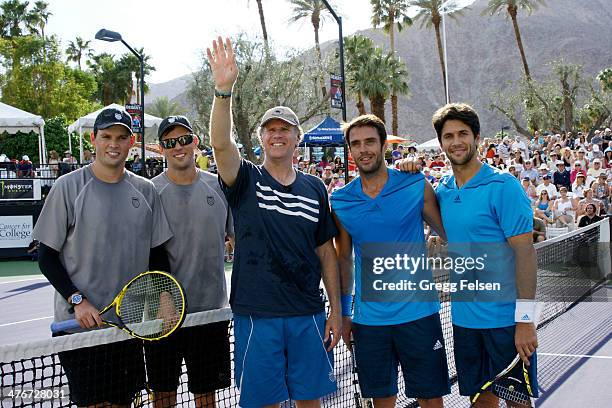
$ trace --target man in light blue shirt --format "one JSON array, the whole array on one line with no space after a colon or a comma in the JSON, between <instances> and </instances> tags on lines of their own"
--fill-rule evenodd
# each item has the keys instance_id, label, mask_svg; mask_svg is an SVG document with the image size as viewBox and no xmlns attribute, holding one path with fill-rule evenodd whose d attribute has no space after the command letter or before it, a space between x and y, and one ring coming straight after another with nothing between
<instances>
[{"instance_id":1,"label":"man in light blue shirt","mask_svg":"<svg viewBox=\"0 0 612 408\"><path fill-rule=\"evenodd\" d=\"M375 408L396 406L398 363L402 367L406 396L418 399L421 407L427 408L442 407L442 396L450 392L446 356L439 314L440 307L436 292L431 298L404 290L400 292L383 284L402 282L398 277L417 282L416 276L432 281L432 273L426 268L411 275L392 267L384 272L376 271L383 266L375 260L385 259L388 265L399 254L413 260L419 259L425 248L423 221L427 221L441 236L445 236L438 207L433 189L421 173L409 174L385 167L386 133L384 123L374 115L362 115L352 120L345 129L345 138L359 171L359 176L349 184L333 193L330 200L339 235L335 239L342 282L343 339L349 344L351 331L355 342L355 356L362 396L374 399ZM350 320L353 280L355 284L354 321ZM353 249L355 272L353 276Z\"/></svg>"},{"instance_id":2,"label":"man in light blue shirt","mask_svg":"<svg viewBox=\"0 0 612 408\"><path fill-rule=\"evenodd\" d=\"M496 280L504 290L490 298L464 293L459 296L453 295L452 312L455 356L460 393L469 396L476 394L484 384L511 363L517 352L531 371L532 389L537 397L537 385L535 369L535 352L537 345L537 336L535 328L535 301L537 261L532 241L532 214L529 201L517 179L509 174L501 172L478 159L477 147L480 142L480 126L477 114L470 106L463 104L447 104L434 114L432 121L442 148L452 165L453 175L444 177L439 183L436 192L449 245L449 250L459 248L459 252L469 250L472 255L487 255L483 270L474 273L475 278ZM481 407L497 406L497 397L489 391L481 395L476 406ZM415 164L405 160L400 167L405 170L417 171ZM451 281L462 278L456 267L451 273Z\"/></svg>"}]
</instances>

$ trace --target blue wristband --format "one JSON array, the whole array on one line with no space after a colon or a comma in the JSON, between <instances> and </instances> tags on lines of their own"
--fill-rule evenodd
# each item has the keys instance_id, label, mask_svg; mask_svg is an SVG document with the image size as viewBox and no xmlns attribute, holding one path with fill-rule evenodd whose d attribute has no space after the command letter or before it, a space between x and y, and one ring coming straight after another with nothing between
<instances>
[{"instance_id":1,"label":"blue wristband","mask_svg":"<svg viewBox=\"0 0 612 408\"><path fill-rule=\"evenodd\" d=\"M348 317L352 317L353 296L351 295L341 295L341 302L342 316Z\"/></svg>"}]
</instances>

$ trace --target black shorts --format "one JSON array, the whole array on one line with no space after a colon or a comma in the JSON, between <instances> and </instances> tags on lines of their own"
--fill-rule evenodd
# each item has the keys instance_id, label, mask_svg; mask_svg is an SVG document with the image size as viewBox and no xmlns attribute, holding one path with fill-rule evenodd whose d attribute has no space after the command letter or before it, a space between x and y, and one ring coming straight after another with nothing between
<instances>
[{"instance_id":1,"label":"black shorts","mask_svg":"<svg viewBox=\"0 0 612 408\"><path fill-rule=\"evenodd\" d=\"M450 393L450 386L445 346L439 314L435 314L414 321L394 325L372 326L353 323L353 333L355 344L355 356L362 396L368 398L382 398L398 394L398 363L401 367L405 384L405 393L407 397L428 399L440 397Z\"/></svg>"},{"instance_id":2,"label":"black shorts","mask_svg":"<svg viewBox=\"0 0 612 408\"><path fill-rule=\"evenodd\" d=\"M131 403L138 392L144 389L145 383L145 374L142 345L142 341L134 339L114 343L67 351L58 353L61 364L68 380L71 401L78 406L86 406L104 402L121 405L127 405Z\"/></svg>"},{"instance_id":3,"label":"black shorts","mask_svg":"<svg viewBox=\"0 0 612 408\"><path fill-rule=\"evenodd\" d=\"M231 383L231 372L229 334L229 321L222 321L200 326L188 327L179 330L165 339L145 343L145 350L149 388L154 391L163 392L176 391L182 371L182 363L183 357L187 368L189 391L195 394L202 394L229 387Z\"/></svg>"}]
</instances>

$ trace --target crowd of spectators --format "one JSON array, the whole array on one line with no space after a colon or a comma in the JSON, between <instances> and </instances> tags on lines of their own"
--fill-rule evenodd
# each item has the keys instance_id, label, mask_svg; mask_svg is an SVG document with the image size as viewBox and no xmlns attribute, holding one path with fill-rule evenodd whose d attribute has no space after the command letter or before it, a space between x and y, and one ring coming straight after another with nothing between
<instances>
[{"instance_id":1,"label":"crowd of spectators","mask_svg":"<svg viewBox=\"0 0 612 408\"><path fill-rule=\"evenodd\" d=\"M536 131L531 139L507 136L482 139L478 149L481 160L517 178L531 202L534 213L534 242L546 239L546 230L550 228L561 228L569 231L596 221L603 217L612 215L612 131L607 127L588 134L556 133ZM443 176L452 172L450 162L441 151L418 152L415 146L389 148L384 157L390 167L401 159L410 156L420 162L424 176L435 187ZM329 157L325 156L319 161L305 160L297 151L293 161L296 169L321 178L330 193L344 185L346 167L341 156ZM68 150L62 159L56 151L50 151L46 175L38 173L38 177L56 178L75 169L80 165L91 163L95 158L95 153L85 150L83 163L79 164ZM37 170L26 154L21 160L11 159L0 153L0 170L2 177L28 178L37 176ZM214 158L210 152L204 151L196 155L196 163L199 168L215 172ZM162 159L146 158L147 174L151 178L163 171L164 165ZM126 161L126 169L140 174L143 161L136 155ZM356 176L355 170L350 170L349 181Z\"/></svg>"}]
</instances>

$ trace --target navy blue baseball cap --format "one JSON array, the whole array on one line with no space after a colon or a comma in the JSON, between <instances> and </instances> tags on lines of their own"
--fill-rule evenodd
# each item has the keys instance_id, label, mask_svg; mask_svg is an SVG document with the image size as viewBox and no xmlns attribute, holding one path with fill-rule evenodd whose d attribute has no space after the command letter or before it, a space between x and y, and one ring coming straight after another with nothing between
<instances>
[{"instance_id":1,"label":"navy blue baseball cap","mask_svg":"<svg viewBox=\"0 0 612 408\"><path fill-rule=\"evenodd\" d=\"M102 111L96 118L94 125L94 133L101 129L106 129L112 126L116 125L120 125L126 127L132 134L132 118L130 114L124 110L119 109L115 108L107 108Z\"/></svg>"},{"instance_id":2,"label":"navy blue baseball cap","mask_svg":"<svg viewBox=\"0 0 612 408\"><path fill-rule=\"evenodd\" d=\"M173 115L175 116L170 116L164 119L161 123L158 130L158 139L162 140L161 139L164 134L169 131L172 127L177 126L181 126L187 130L191 133L193 133L193 129L189 121L185 116L179 115Z\"/></svg>"}]
</instances>

